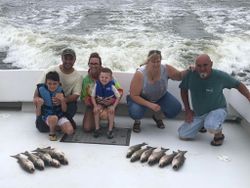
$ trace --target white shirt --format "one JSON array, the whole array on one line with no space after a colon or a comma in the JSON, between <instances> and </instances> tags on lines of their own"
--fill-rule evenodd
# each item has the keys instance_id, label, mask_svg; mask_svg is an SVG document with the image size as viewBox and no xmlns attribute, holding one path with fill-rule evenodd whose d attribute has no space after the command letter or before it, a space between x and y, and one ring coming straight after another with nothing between
<instances>
[{"instance_id":1,"label":"white shirt","mask_svg":"<svg viewBox=\"0 0 250 188\"><path fill-rule=\"evenodd\" d=\"M68 74L63 73L60 69L59 65L55 66L53 66L48 68L43 74L39 81L39 83L45 83L45 77L48 72L52 71L56 71L59 75L60 79L60 84L61 82L62 86L65 96L68 96L73 94L78 95L80 95L82 87L82 79L83 79L79 72L76 70L75 69L72 73Z\"/></svg>"}]
</instances>

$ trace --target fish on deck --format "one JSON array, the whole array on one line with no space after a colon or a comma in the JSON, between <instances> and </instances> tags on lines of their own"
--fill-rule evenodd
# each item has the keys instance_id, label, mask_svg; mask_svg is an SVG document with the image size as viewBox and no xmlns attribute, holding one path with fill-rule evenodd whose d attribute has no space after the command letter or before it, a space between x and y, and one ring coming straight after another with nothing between
<instances>
[{"instance_id":1,"label":"fish on deck","mask_svg":"<svg viewBox=\"0 0 250 188\"><path fill-rule=\"evenodd\" d=\"M13 156L10 156L15 158L19 161L17 161L24 170L30 173L34 173L35 169L34 164L28 159L19 154Z\"/></svg>"},{"instance_id":2,"label":"fish on deck","mask_svg":"<svg viewBox=\"0 0 250 188\"><path fill-rule=\"evenodd\" d=\"M154 150L150 156L149 156L148 160L148 164L151 166L159 162L160 158L164 155L167 150L168 150L170 149L161 148L160 152L159 150Z\"/></svg>"},{"instance_id":3,"label":"fish on deck","mask_svg":"<svg viewBox=\"0 0 250 188\"><path fill-rule=\"evenodd\" d=\"M183 164L186 158L185 156L184 156L187 151L181 151L179 149L177 155L173 158L172 163L172 167L174 170L178 170Z\"/></svg>"},{"instance_id":4,"label":"fish on deck","mask_svg":"<svg viewBox=\"0 0 250 188\"><path fill-rule=\"evenodd\" d=\"M144 141L143 143L131 146L132 147L128 147L130 148L128 149L126 157L129 158L131 157L134 152L140 149L142 148L140 147L147 145Z\"/></svg>"}]
</instances>

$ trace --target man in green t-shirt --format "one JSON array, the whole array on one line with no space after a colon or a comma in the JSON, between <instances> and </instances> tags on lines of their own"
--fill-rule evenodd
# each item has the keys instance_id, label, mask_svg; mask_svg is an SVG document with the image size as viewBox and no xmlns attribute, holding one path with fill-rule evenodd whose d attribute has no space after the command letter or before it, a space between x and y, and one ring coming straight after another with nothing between
<instances>
[{"instance_id":1,"label":"man in green t-shirt","mask_svg":"<svg viewBox=\"0 0 250 188\"><path fill-rule=\"evenodd\" d=\"M228 89L235 88L250 101L250 94L248 88L244 84L222 71L211 68L213 63L210 58L207 54L202 54L197 57L195 65L195 71L189 72L182 81L179 86L181 89L181 97L184 105L185 111L185 121L178 130L180 139L188 140L190 139L194 139L196 135L204 126L206 130L214 135L211 145L216 146L222 145L225 136L222 132L222 125L227 115L226 106L226 102L225 98L223 94L223 89L226 88ZM188 90L190 91L192 104L193 109L191 109L189 101L189 95Z\"/></svg>"}]
</instances>

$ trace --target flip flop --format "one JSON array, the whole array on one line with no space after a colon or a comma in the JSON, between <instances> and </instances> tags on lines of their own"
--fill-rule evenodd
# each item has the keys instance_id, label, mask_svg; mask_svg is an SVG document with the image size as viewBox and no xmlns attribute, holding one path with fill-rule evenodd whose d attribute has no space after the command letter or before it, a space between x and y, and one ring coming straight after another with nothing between
<instances>
[{"instance_id":1,"label":"flip flop","mask_svg":"<svg viewBox=\"0 0 250 188\"><path fill-rule=\"evenodd\" d=\"M50 135L49 133L49 140L52 141L57 141L57 137L56 134L51 133Z\"/></svg>"},{"instance_id":2,"label":"flip flop","mask_svg":"<svg viewBox=\"0 0 250 188\"><path fill-rule=\"evenodd\" d=\"M211 141L211 145L214 146L221 146L223 143L225 137L223 133L220 137L213 137L215 138Z\"/></svg>"}]
</instances>

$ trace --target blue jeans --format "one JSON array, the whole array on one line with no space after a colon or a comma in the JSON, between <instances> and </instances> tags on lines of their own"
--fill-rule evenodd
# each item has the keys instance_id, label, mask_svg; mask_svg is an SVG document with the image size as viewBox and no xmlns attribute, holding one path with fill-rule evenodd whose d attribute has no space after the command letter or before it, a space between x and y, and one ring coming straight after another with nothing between
<instances>
[{"instance_id":1,"label":"blue jeans","mask_svg":"<svg viewBox=\"0 0 250 188\"><path fill-rule=\"evenodd\" d=\"M161 110L167 118L173 118L180 113L180 112L182 108L180 103L173 95L168 92L166 92L164 96L159 99L159 100L155 102L156 104L160 105L161 109ZM130 117L135 120L139 120L142 119L145 113L148 108L145 106L138 104L132 100L130 96L128 94L127 99L127 100L129 115Z\"/></svg>"},{"instance_id":2,"label":"blue jeans","mask_svg":"<svg viewBox=\"0 0 250 188\"><path fill-rule=\"evenodd\" d=\"M220 108L200 116L195 116L193 117L193 121L190 123L185 122L178 128L179 137L183 139L191 139L195 138L195 137L201 128L204 126L208 131L213 132L218 132L222 130L222 124L224 121L227 115L227 112L225 108Z\"/></svg>"}]
</instances>

